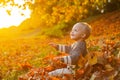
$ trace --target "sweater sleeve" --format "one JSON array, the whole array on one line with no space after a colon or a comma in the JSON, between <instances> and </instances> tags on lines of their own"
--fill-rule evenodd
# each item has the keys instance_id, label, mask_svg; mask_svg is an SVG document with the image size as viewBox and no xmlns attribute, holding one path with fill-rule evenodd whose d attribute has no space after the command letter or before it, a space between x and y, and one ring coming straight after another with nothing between
<instances>
[{"instance_id":1,"label":"sweater sleeve","mask_svg":"<svg viewBox=\"0 0 120 80\"><path fill-rule=\"evenodd\" d=\"M64 45L60 44L58 44L56 49L60 52L69 53L70 52L71 46Z\"/></svg>"}]
</instances>

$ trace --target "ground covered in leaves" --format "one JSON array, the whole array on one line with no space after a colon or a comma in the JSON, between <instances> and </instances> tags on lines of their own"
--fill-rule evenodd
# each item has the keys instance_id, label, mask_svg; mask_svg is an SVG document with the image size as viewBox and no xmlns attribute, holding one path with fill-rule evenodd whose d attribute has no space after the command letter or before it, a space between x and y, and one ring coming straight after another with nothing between
<instances>
[{"instance_id":1,"label":"ground covered in leaves","mask_svg":"<svg viewBox=\"0 0 120 80\"><path fill-rule=\"evenodd\" d=\"M46 56L48 57L43 58L43 61L47 63L47 65L49 61L49 66L37 68L32 68L28 73L24 75L19 77L19 80L47 80L45 79L50 80L119 80L120 78L120 42L115 42L111 40L106 40L104 41L99 41L104 46L100 46L95 40L94 45L92 44L89 44L94 46L90 47L89 48L90 52L89 53L85 58L81 57L80 62L79 60L78 66L79 67L75 68L74 73L70 75L71 74L66 74L59 77L49 77L47 73L53 70L60 68L66 67L66 65L58 61L54 61L53 58L56 56L50 55ZM90 49L93 49L94 47L94 51ZM100 47L102 48L99 48Z\"/></svg>"}]
</instances>

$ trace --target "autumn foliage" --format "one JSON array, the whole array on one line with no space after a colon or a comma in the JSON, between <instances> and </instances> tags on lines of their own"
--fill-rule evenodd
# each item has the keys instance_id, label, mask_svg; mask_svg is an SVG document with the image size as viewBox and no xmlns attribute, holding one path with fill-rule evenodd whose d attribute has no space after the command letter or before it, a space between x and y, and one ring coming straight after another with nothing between
<instances>
[{"instance_id":1,"label":"autumn foliage","mask_svg":"<svg viewBox=\"0 0 120 80\"><path fill-rule=\"evenodd\" d=\"M35 36L33 38L29 38L29 37L32 33L28 34L26 39L21 39L4 40L0 39L0 80L2 79L7 80L17 80L15 79L24 80L37 80L42 79L40 80L45 80L46 78L52 80L120 80L120 28L120 19L119 14L120 16L120 11L115 11L117 12L108 13L101 16L89 22L91 24L92 28L92 35L87 41L87 46L89 53L85 58L83 56L79 61L78 66L75 70L74 74L70 75L66 74L60 77L49 77L47 73L58 68L66 67L66 64L63 63L59 61L54 61L53 58L57 56L63 56L63 53L62 55L58 55L56 51L50 47L49 48L48 43L52 41L58 43L66 43L68 44L72 42L68 37L64 35L62 38L55 39L53 38L44 37L40 38ZM45 0L38 0L38 3L37 2L32 6L34 10L33 15L32 13L32 18L34 21L30 23L28 19L29 26L36 27L40 26L39 19L41 23L49 23L50 26L55 24L56 23L56 19L60 19L58 21L59 24L59 21L65 20L65 22L69 22L74 21L74 17L76 22L77 21L82 17L78 14L80 13L85 14L86 12L86 15L82 16L83 18L87 16L87 14L88 14L86 9L84 9L88 4L84 4L89 0L82 1L85 2L81 5L84 5L82 12L80 10L83 8L78 9L77 10L81 12L76 14L80 16L73 15L77 13L73 10L77 8L77 3L78 0L74 0L74 4L76 4L76 5L72 5L67 7L62 7L62 2L58 7L57 4L54 8L55 3L57 3L57 0L53 0L53 2L52 3L48 1L47 4L44 3L43 5L39 5L40 1L47 1ZM55 35L59 29L64 31L63 27L62 29L60 24L58 29L55 28ZM43 8L44 4L49 5L53 7L49 9L49 7ZM23 25L25 26L20 25L22 26L25 31L26 25ZM70 5L71 1L70 3L66 4L67 5L65 6ZM45 20L49 18L52 21L47 20ZM65 27L66 30L68 30L68 27ZM39 10L44 11L40 13ZM103 1L101 0L95 0L96 1ZM49 13L48 15L46 11L50 12ZM64 14L66 10L67 14ZM51 31L51 27L49 31L50 33ZM49 16L53 15L52 18ZM94 1L94 0L90 0L90 1ZM53 10L51 13L51 9ZM66 2L63 3L64 5ZM79 5L82 3L78 4ZM25 37L27 36L22 36Z\"/></svg>"}]
</instances>

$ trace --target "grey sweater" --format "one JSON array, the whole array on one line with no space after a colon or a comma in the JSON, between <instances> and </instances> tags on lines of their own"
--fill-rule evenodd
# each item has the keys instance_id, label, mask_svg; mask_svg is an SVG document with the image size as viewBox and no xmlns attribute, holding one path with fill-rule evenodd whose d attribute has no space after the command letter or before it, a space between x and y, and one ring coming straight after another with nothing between
<instances>
[{"instance_id":1,"label":"grey sweater","mask_svg":"<svg viewBox=\"0 0 120 80\"><path fill-rule=\"evenodd\" d=\"M59 44L56 49L61 52L64 52L70 54L67 56L65 56L61 58L62 61L67 64L72 65L76 65L78 62L80 58L80 55L85 56L87 54L86 43L85 41L80 41L76 42L69 46Z\"/></svg>"}]
</instances>

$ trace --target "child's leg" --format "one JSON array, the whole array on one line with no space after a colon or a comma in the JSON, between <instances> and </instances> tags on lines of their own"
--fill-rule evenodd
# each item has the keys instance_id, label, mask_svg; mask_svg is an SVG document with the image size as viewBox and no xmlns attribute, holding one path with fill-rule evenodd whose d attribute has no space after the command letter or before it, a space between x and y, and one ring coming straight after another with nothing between
<instances>
[{"instance_id":1,"label":"child's leg","mask_svg":"<svg viewBox=\"0 0 120 80\"><path fill-rule=\"evenodd\" d=\"M70 69L66 68L61 68L63 69L59 69L49 72L48 75L51 76L62 76L64 74L72 74L72 71Z\"/></svg>"}]
</instances>

